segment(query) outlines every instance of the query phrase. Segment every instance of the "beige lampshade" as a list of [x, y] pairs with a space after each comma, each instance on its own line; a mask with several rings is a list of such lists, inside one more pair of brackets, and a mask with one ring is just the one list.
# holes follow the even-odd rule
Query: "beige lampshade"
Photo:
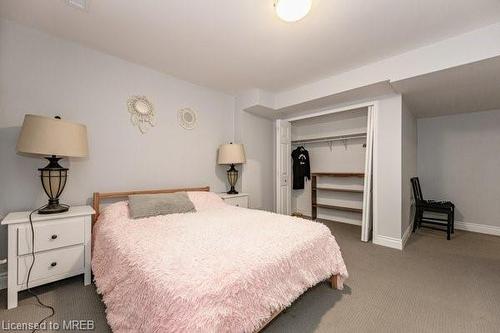
[[243, 144], [224, 144], [219, 147], [218, 154], [218, 164], [240, 164], [246, 162], [245, 150]]
[[53, 155], [64, 157], [83, 157], [88, 155], [87, 131], [85, 125], [69, 122], [64, 120], [29, 114], [25, 116], [22, 128], [18, 139], [16, 148], [18, 152], [48, 156]]

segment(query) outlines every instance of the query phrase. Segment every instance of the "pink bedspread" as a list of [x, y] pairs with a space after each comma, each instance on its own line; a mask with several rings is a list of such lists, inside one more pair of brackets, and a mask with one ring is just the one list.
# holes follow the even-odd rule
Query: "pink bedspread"
[[334, 274], [340, 274], [341, 283], [348, 275], [338, 245], [327, 227], [321, 224], [297, 218], [225, 205], [205, 208], [195, 213], [169, 215], [136, 220], [129, 219], [127, 202], [120, 202], [109, 206], [104, 210], [94, 228], [94, 243], [92, 263], [96, 286], [105, 303], [108, 322], [114, 332], [252, 332], [259, 328], [270, 316], [272, 312], [287, 307], [306, 290]]

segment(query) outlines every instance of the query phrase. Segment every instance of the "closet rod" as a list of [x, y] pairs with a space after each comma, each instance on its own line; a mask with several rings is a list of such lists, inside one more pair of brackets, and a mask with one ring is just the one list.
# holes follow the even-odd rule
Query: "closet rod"
[[342, 141], [353, 139], [366, 138], [366, 134], [355, 134], [353, 135], [346, 135], [327, 137], [320, 138], [314, 139], [294, 140], [293, 139], [291, 143], [294, 145], [300, 144], [315, 143], [327, 142]]

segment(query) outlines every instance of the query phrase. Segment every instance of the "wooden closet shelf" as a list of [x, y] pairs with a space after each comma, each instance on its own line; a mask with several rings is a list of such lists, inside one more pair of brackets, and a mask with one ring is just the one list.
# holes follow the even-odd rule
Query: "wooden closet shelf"
[[320, 204], [314, 204], [311, 206], [318, 208], [324, 208], [338, 210], [351, 212], [362, 213], [362, 209], [360, 208], [356, 208], [341, 206], [334, 205]]
[[321, 218], [317, 218], [313, 221], [319, 222], [323, 222], [321, 223], [328, 222], [326, 223], [330, 222], [348, 224], [353, 224], [350, 222], [346, 222], [345, 220], [343, 221], [339, 219], [332, 219], [328, 218], [328, 219]]
[[318, 190], [331, 191], [340, 192], [357, 193], [361, 193], [365, 192], [361, 189], [354, 189], [340, 188], [322, 187], [317, 187], [312, 189], [313, 191]]
[[362, 178], [364, 177], [364, 173], [335, 173], [322, 172], [318, 173], [312, 173], [312, 176], [320, 176], [339, 177], [357, 177]]

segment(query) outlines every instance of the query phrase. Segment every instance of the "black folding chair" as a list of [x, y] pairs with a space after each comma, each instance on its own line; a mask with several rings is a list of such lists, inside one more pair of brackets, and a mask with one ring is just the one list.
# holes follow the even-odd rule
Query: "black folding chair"
[[[454, 233], [454, 213], [455, 207], [453, 203], [449, 201], [442, 201], [424, 200], [418, 177], [413, 177], [411, 180], [415, 202], [415, 208], [416, 206], [413, 230], [414, 233], [418, 227], [425, 227], [437, 230], [447, 231], [447, 240], [451, 240], [451, 234]], [[446, 214], [448, 218], [426, 217], [423, 216], [424, 212], [428, 212]], [[446, 227], [446, 230], [434, 227], [432, 226], [437, 226]], [[429, 224], [430, 226], [424, 224]]]

